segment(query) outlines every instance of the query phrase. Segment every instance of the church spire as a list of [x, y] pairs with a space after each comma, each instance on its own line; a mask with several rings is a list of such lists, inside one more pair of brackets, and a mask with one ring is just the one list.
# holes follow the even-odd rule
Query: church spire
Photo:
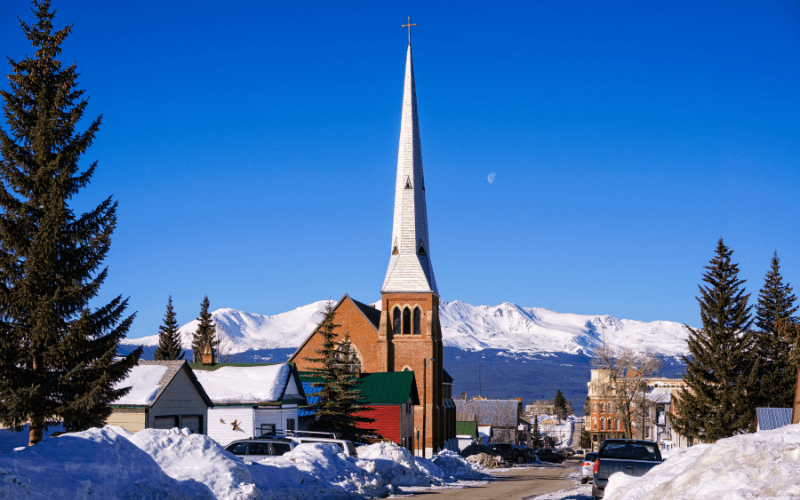
[[382, 292], [429, 292], [438, 293], [430, 257], [426, 203], [415, 87], [411, 45], [409, 43], [407, 55], [397, 169], [395, 202], [390, 260], [382, 290]]

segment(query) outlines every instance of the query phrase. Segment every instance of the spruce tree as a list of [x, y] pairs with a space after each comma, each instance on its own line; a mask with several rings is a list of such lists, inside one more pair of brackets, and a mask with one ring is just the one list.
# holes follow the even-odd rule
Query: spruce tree
[[184, 355], [176, 316], [174, 312], [171, 294], [168, 299], [168, 303], [163, 325], [159, 326], [159, 342], [154, 354], [154, 360], [180, 360], [184, 359]]
[[197, 329], [194, 333], [192, 346], [194, 354], [195, 361], [199, 363], [202, 359], [203, 352], [207, 344], [211, 344], [212, 358], [215, 361], [217, 358], [220, 341], [217, 337], [216, 330], [211, 313], [208, 312], [210, 304], [208, 297], [206, 295], [201, 304], [201, 308], [200, 315], [197, 319], [199, 323]]
[[759, 364], [753, 353], [752, 320], [743, 281], [738, 278], [738, 265], [730, 261], [733, 253], [719, 238], [715, 254], [702, 278], [706, 285], [699, 285], [700, 295], [697, 299], [700, 306], [702, 328], [696, 330], [687, 326], [689, 333], [687, 341], [690, 357], [682, 356], [686, 367], [684, 378], [689, 388], [681, 390], [676, 404], [678, 412], [669, 416], [673, 426], [680, 435], [710, 443], [751, 429], [755, 414], [755, 402], [758, 396], [758, 382]]
[[98, 162], [81, 171], [78, 164], [99, 130], [101, 116], [89, 122], [86, 131], [76, 131], [89, 103], [82, 90], [77, 88], [76, 64], [63, 67], [58, 57], [72, 26], [54, 32], [49, 0], [34, 1], [35, 25], [20, 21], [21, 29], [36, 51], [19, 62], [8, 58], [12, 72], [8, 76], [10, 91], [0, 91], [7, 130], [0, 129], [0, 334], [0, 422], [17, 430], [30, 421], [30, 445], [39, 442], [52, 417], [61, 421], [68, 432], [102, 425], [112, 411], [108, 405], [130, 390], [113, 388], [115, 383], [124, 379], [141, 355], [141, 348], [120, 359], [116, 359], [118, 346], [133, 321], [133, 315], [124, 317], [127, 302], [120, 295], [96, 310], [88, 307], [108, 275], [107, 268], [99, 269], [109, 249], [116, 222], [117, 203], [108, 197], [92, 210], [77, 217], [69, 203], [90, 181]]
[[791, 323], [796, 321], [794, 315], [798, 309], [795, 305], [796, 298], [789, 283], [784, 284], [780, 271], [780, 260], [775, 252], [772, 257], [770, 269], [766, 274], [764, 284], [759, 294], [758, 304], [756, 308], [755, 323], [757, 329], [755, 335], [755, 351], [761, 362], [760, 382], [761, 386], [758, 405], [762, 407], [779, 407], [788, 408], [793, 406], [794, 392], [797, 371], [790, 358], [797, 339], [781, 334], [778, 330], [782, 322], [787, 321]]
[[565, 398], [559, 389], [558, 389], [554, 399], [554, 408], [556, 415], [558, 419], [565, 419], [567, 414], [566, 402]]
[[354, 439], [374, 431], [359, 428], [357, 424], [366, 424], [375, 421], [357, 413], [368, 410], [357, 388], [358, 375], [351, 352], [352, 348], [347, 334], [341, 344], [337, 343], [335, 329], [341, 325], [334, 324], [335, 314], [332, 303], [328, 302], [323, 319], [317, 329], [317, 333], [322, 339], [321, 348], [315, 351], [319, 357], [305, 359], [315, 364], [311, 372], [322, 381], [312, 384], [317, 390], [318, 402], [309, 406], [308, 409], [314, 412], [314, 419], [311, 425], [314, 429], [337, 433], [347, 438]]
[[538, 414], [534, 414], [532, 425], [532, 433], [531, 437], [534, 450], [538, 447], [541, 440], [541, 436], [539, 428]]

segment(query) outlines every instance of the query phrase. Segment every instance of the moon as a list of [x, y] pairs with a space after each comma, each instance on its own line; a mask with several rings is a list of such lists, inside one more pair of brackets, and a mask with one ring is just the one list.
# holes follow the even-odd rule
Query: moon
[[487, 179], [490, 184], [492, 184], [495, 180], [497, 176], [497, 172], [493, 172], [489, 174]]

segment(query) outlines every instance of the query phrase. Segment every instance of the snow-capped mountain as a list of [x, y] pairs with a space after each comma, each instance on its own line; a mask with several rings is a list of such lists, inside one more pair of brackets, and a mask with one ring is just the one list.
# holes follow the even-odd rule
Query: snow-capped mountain
[[[678, 323], [666, 321], [645, 322], [615, 318], [611, 316], [561, 313], [542, 308], [524, 308], [508, 302], [495, 306], [475, 306], [459, 301], [448, 302], [440, 301], [440, 316], [445, 346], [472, 351], [491, 349], [523, 353], [548, 353], [591, 354], [604, 340], [609, 345], [630, 347], [635, 349], [665, 356], [675, 356], [686, 352], [686, 340], [688, 332], [684, 326]], [[219, 330], [225, 332], [231, 343], [230, 352], [241, 352], [253, 349], [297, 348], [321, 321], [327, 301], [318, 301], [290, 311], [270, 316], [249, 313], [227, 308], [214, 311], [212, 316]], [[180, 328], [184, 348], [191, 348], [191, 334], [198, 328], [196, 319]], [[126, 344], [152, 346], [158, 343], [158, 335], [126, 340]], [[379, 308], [380, 302], [373, 305]]]

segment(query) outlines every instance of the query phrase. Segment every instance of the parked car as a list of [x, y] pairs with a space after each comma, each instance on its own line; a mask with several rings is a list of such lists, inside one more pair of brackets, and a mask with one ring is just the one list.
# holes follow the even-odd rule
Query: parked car
[[661, 457], [659, 447], [654, 441], [610, 439], [603, 442], [597, 455], [594, 469], [592, 495], [595, 500], [604, 497], [604, 490], [608, 483], [608, 478], [614, 473], [619, 472], [634, 476], [641, 476], [663, 461]]
[[563, 448], [556, 450], [559, 452], [565, 454], [566, 458], [571, 458], [576, 454], [574, 450], [570, 448]]
[[356, 448], [352, 441], [337, 438], [335, 433], [327, 432], [300, 431], [278, 431], [265, 435], [276, 439], [280, 439], [289, 440], [297, 444], [308, 443], [329, 443], [338, 445], [346, 456], [357, 457]]
[[496, 443], [491, 445], [491, 452], [494, 454], [500, 455], [503, 459], [509, 462], [514, 462], [521, 464], [529, 461], [530, 455], [530, 450], [526, 447], [503, 443]]
[[586, 484], [588, 481], [593, 479], [594, 468], [594, 464], [598, 453], [590, 452], [585, 454], [583, 459], [581, 463], [581, 484]]
[[544, 462], [557, 463], [562, 463], [566, 459], [565, 455], [558, 453], [554, 450], [549, 448], [546, 448], [538, 450], [534, 452], [540, 461]]
[[226, 446], [226, 450], [248, 462], [258, 461], [271, 456], [279, 456], [295, 448], [298, 444], [290, 440], [266, 438], [252, 438], [244, 440], [237, 440], [232, 442]]
[[578, 456], [584, 456], [590, 450], [581, 449], [583, 448], [577, 448], [579, 449], [575, 449], [575, 455]]

